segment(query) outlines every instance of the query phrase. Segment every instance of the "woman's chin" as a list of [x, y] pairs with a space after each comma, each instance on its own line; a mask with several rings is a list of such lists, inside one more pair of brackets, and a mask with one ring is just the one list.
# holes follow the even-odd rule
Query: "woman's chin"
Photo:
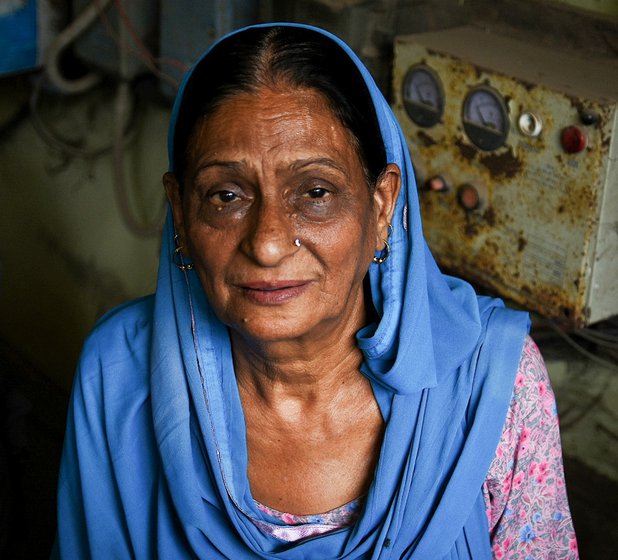
[[295, 317], [287, 317], [283, 314], [278, 314], [275, 316], [264, 316], [267, 314], [261, 313], [246, 316], [229, 324], [230, 328], [243, 338], [261, 345], [265, 344], [289, 342], [305, 340], [309, 340], [314, 336], [317, 338], [321, 330], [315, 321], [309, 321], [306, 319]]
[[208, 298], [216, 302], [226, 301], [224, 306], [213, 306], [221, 321], [242, 338], [254, 344], [263, 344], [291, 342], [304, 345], [332, 340], [354, 334], [362, 326], [360, 322], [364, 316], [362, 293], [360, 297], [326, 298], [315, 282], [296, 286], [273, 290], [244, 290], [240, 295], [237, 290], [230, 293], [234, 297], [222, 298]]

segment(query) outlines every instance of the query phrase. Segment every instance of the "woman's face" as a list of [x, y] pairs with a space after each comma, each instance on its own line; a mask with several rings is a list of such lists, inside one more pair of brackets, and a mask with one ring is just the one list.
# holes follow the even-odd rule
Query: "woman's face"
[[185, 256], [191, 258], [207, 297], [220, 320], [240, 334], [261, 342], [341, 335], [348, 325], [354, 333], [364, 322], [363, 281], [375, 251], [381, 250], [400, 181], [396, 166], [392, 166], [371, 193], [350, 134], [332, 113], [320, 93], [303, 89], [264, 89], [256, 94], [241, 93], [226, 101], [196, 127], [189, 148], [185, 190], [181, 198], [175, 178], [168, 174], [164, 178]]

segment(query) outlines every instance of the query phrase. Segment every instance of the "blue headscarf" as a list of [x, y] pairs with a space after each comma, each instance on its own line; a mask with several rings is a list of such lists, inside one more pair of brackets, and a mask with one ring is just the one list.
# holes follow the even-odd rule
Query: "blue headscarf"
[[[181, 271], [172, 263], [174, 229], [170, 213], [164, 230], [156, 295], [106, 315], [86, 343], [70, 409], [59, 491], [59, 549], [64, 557], [108, 557], [236, 559], [264, 558], [283, 559], [490, 559], [491, 553], [481, 488], [501, 434], [528, 325], [527, 315], [506, 310], [499, 300], [478, 297], [467, 283], [440, 273], [423, 237], [413, 170], [403, 134], [391, 110], [362, 63], [344, 43], [328, 32], [304, 25], [272, 24], [307, 28], [332, 39], [359, 68], [371, 93], [389, 163], [396, 163], [402, 171], [402, 188], [392, 221], [391, 256], [383, 265], [372, 265], [369, 273], [373, 302], [381, 320], [360, 330], [356, 338], [365, 358], [361, 370], [371, 381], [387, 427], [379, 460], [360, 518], [354, 526], [296, 543], [281, 542], [257, 526], [276, 523], [254, 505], [247, 476], [247, 450], [244, 417], [235, 378], [228, 331], [213, 314], [195, 273]], [[187, 84], [192, 79], [189, 71], [178, 92], [170, 124], [169, 159], [173, 162], [175, 124]]]

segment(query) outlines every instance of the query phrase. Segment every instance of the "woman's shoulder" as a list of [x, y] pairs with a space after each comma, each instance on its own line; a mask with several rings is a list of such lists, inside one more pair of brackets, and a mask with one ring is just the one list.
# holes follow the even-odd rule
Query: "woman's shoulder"
[[86, 341], [115, 338], [121, 333], [130, 333], [137, 335], [146, 331], [150, 332], [152, 321], [154, 302], [154, 295], [150, 295], [135, 299], [120, 305], [106, 312], [96, 323]]
[[511, 400], [503, 429], [502, 443], [508, 442], [513, 447], [512, 452], [518, 451], [517, 447], [523, 434], [524, 440], [531, 431], [537, 432], [553, 428], [557, 421], [557, 415], [555, 399], [545, 363], [537, 345], [531, 337], [527, 335], [522, 350], [512, 392]]
[[528, 335], [521, 354], [510, 406], [496, 453], [485, 482], [484, 491], [493, 549], [495, 558], [577, 558], [577, 546], [566, 493], [556, 403], [545, 364], [537, 346]]
[[154, 301], [154, 296], [150, 295], [123, 304], [109, 311], [99, 319], [86, 339], [82, 350], [79, 367], [83, 379], [95, 375], [99, 371], [117, 371], [129, 368], [134, 372], [147, 369], [147, 364], [150, 347]]
[[121, 326], [128, 326], [142, 324], [151, 320], [154, 306], [154, 294], [149, 295], [134, 299], [119, 305], [106, 312], [96, 323], [92, 332], [95, 333], [103, 329], [110, 328], [117, 328]]
[[538, 347], [532, 338], [528, 334], [523, 347], [515, 380], [510, 410], [511, 416], [517, 416], [519, 421], [541, 412], [539, 406], [543, 407], [542, 412], [553, 418], [557, 415], [554, 397], [545, 363]]

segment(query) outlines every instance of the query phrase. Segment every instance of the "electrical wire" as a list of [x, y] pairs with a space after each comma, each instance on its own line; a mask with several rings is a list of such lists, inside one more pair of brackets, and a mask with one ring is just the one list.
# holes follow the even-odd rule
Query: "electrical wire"
[[580, 405], [577, 410], [573, 411], [571, 414], [565, 413], [561, 413], [560, 424], [560, 428], [563, 433], [570, 429], [581, 421], [586, 416], [598, 405], [601, 403], [610, 385], [610, 377], [607, 376], [602, 386], [584, 405]]
[[[42, 92], [46, 81], [46, 74], [41, 74], [34, 82], [29, 102], [30, 119], [35, 130], [41, 139], [51, 148], [72, 157], [90, 160], [96, 159], [106, 154], [111, 152], [113, 145], [112, 141], [103, 146], [96, 148], [82, 148], [52, 130], [42, 117], [40, 109]], [[130, 125], [130, 118], [124, 132], [123, 146], [129, 144], [133, 139], [135, 132]]]
[[114, 190], [119, 210], [124, 223], [128, 230], [137, 237], [151, 237], [160, 234], [166, 210], [165, 197], [162, 197], [163, 201], [161, 208], [152, 222], [148, 223], [141, 222], [134, 216], [128, 196], [128, 188], [125, 180], [123, 139], [126, 126], [127, 114], [131, 112], [132, 100], [128, 82], [120, 81], [117, 89], [114, 114], [114, 122], [115, 138], [113, 146], [113, 180]]
[[59, 60], [63, 51], [91, 26], [110, 7], [112, 0], [97, 0], [85, 8], [70, 25], [57, 35], [46, 53], [44, 67], [44, 72], [34, 83], [29, 102], [31, 121], [35, 130], [44, 142], [52, 148], [72, 157], [87, 159], [95, 159], [109, 152], [112, 148], [112, 144], [97, 148], [91, 149], [82, 148], [56, 133], [45, 123], [40, 114], [40, 99], [44, 84], [48, 80], [56, 89], [65, 94], [75, 95], [85, 92], [101, 82], [101, 75], [94, 72], [89, 73], [79, 79], [69, 80], [62, 76], [59, 67]]
[[611, 333], [589, 328], [584, 328], [576, 332], [581, 333], [586, 333], [586, 335], [598, 340], [603, 340], [607, 342], [614, 342], [618, 344], [618, 334], [613, 334]]
[[89, 160], [98, 158], [111, 152], [113, 159], [113, 182], [115, 194], [121, 216], [127, 228], [132, 233], [138, 237], [150, 237], [160, 234], [164, 218], [166, 206], [164, 196], [161, 208], [157, 213], [157, 217], [150, 223], [142, 223], [134, 217], [128, 197], [126, 183], [124, 179], [124, 148], [133, 141], [136, 132], [132, 125], [134, 104], [131, 99], [130, 86], [126, 79], [118, 82], [114, 106], [114, 121], [113, 140], [104, 146], [93, 149], [82, 148], [61, 137], [50, 129], [40, 116], [40, 97], [45, 81], [45, 75], [41, 75], [34, 85], [30, 100], [30, 115], [33, 126], [43, 141], [50, 147], [71, 157]]
[[[138, 237], [151, 237], [160, 234], [163, 223], [166, 208], [165, 197], [162, 197], [163, 201], [161, 208], [152, 222], [148, 223], [141, 222], [134, 216], [128, 196], [128, 187], [125, 180], [124, 157], [124, 133], [130, 120], [130, 116], [133, 111], [134, 102], [129, 83], [127, 79], [129, 71], [128, 49], [120, 48], [119, 53], [119, 69], [120, 79], [118, 83], [114, 108], [114, 138], [112, 155], [113, 159], [113, 183], [118, 207], [125, 225], [131, 233]], [[129, 32], [127, 28], [121, 26], [119, 39], [121, 48], [125, 43]]]
[[158, 67], [162, 60], [165, 60], [168, 65], [174, 65], [184, 71], [188, 70], [187, 65], [173, 58], [165, 58], [165, 59], [156, 58], [153, 54], [141, 39], [134, 26], [121, 0], [114, 0], [115, 7], [123, 24], [131, 37], [139, 53], [142, 53], [142, 58], [150, 62], [159, 77], [169, 82], [173, 85], [178, 86], [178, 81], [174, 78], [161, 71]]
[[89, 149], [79, 147], [70, 141], [62, 137], [51, 129], [44, 121], [40, 114], [40, 102], [41, 94], [46, 79], [46, 75], [42, 74], [35, 80], [29, 102], [30, 115], [31, 121], [35, 130], [39, 136], [49, 147], [73, 157], [85, 159], [95, 159], [111, 151], [112, 147], [111, 143], [102, 147]]
[[112, 0], [97, 0], [97, 5], [91, 4], [87, 6], [71, 24], [58, 34], [46, 52], [44, 66], [46, 72], [51, 83], [59, 90], [68, 94], [77, 94], [88, 90], [100, 82], [101, 76], [93, 71], [77, 79], [67, 79], [60, 73], [59, 62], [62, 52], [96, 21], [98, 16], [110, 6]]
[[[593, 394], [589, 395], [589, 387], [596, 386], [596, 383], [586, 383], [583, 378], [593, 362], [611, 371], [618, 371], [618, 364], [602, 359], [579, 344], [557, 324], [545, 318], [539, 323], [550, 328], [546, 331], [539, 331], [535, 329], [534, 334], [535, 341], [542, 340], [549, 341], [549, 336], [552, 332], [556, 334], [578, 353], [587, 359], [580, 361], [584, 369], [576, 374], [571, 373], [573, 383], [583, 383], [586, 388], [576, 392], [578, 396], [567, 408], [561, 408], [560, 421], [560, 426], [563, 433], [569, 430], [579, 423], [594, 410], [597, 406], [601, 404], [612, 380], [611, 374], [600, 372], [595, 372], [595, 379], [600, 379], [602, 385], [596, 389]], [[566, 359], [570, 371], [575, 361]], [[572, 333], [576, 336], [580, 336], [581, 332], [589, 329], [582, 329]], [[559, 403], [565, 404], [560, 398]]]
[[547, 320], [547, 324], [568, 344], [580, 353], [590, 360], [608, 369], [618, 372], [618, 364], [599, 357], [582, 346], [578, 343], [561, 328], [556, 324], [553, 321]]
[[119, 19], [120, 27], [124, 29], [128, 33], [132, 40], [132, 44], [121, 40], [120, 34], [115, 28], [104, 8], [102, 4], [105, 0], [93, 0], [93, 5], [97, 8], [100, 19], [108, 34], [117, 45], [119, 49], [126, 51], [135, 56], [144, 63], [148, 70], [160, 79], [168, 83], [177, 89], [179, 82], [176, 78], [162, 71], [159, 66], [163, 64], [177, 67], [184, 72], [188, 69], [187, 65], [178, 60], [171, 58], [156, 58], [140, 38], [124, 6], [120, 0], [113, 0]]
[[597, 333], [597, 332], [585, 329], [580, 330], [575, 332], [575, 335], [595, 344], [602, 347], [612, 349], [610, 350], [618, 351], [618, 337], [611, 335], [608, 336], [603, 333]]
[[[128, 55], [136, 49], [129, 48], [129, 37], [137, 47], [139, 56], [153, 72], [176, 87], [178, 83], [175, 79], [159, 71], [150, 52], [142, 42], [119, 0], [114, 0], [121, 20], [120, 34], [116, 33], [108, 19], [106, 10], [111, 4], [111, 0], [95, 0], [63, 31], [55, 42], [46, 59], [45, 72], [35, 81], [29, 101], [31, 121], [36, 132], [48, 146], [70, 157], [92, 160], [111, 152], [113, 161], [113, 179], [114, 191], [121, 216], [129, 231], [139, 237], [149, 237], [159, 235], [165, 215], [166, 206], [165, 197], [155, 219], [149, 223], [142, 223], [133, 215], [124, 176], [124, 149], [134, 136], [135, 131], [131, 124], [134, 107], [129, 81]], [[62, 51], [95, 22], [98, 16], [119, 46], [119, 78], [114, 105], [113, 138], [109, 144], [98, 148], [89, 149], [81, 147], [54, 132], [43, 120], [40, 113], [41, 95], [47, 78], [61, 93], [76, 94], [82, 93], [100, 82], [101, 76], [95, 73], [91, 73], [77, 80], [67, 80], [59, 73], [58, 60]]]

